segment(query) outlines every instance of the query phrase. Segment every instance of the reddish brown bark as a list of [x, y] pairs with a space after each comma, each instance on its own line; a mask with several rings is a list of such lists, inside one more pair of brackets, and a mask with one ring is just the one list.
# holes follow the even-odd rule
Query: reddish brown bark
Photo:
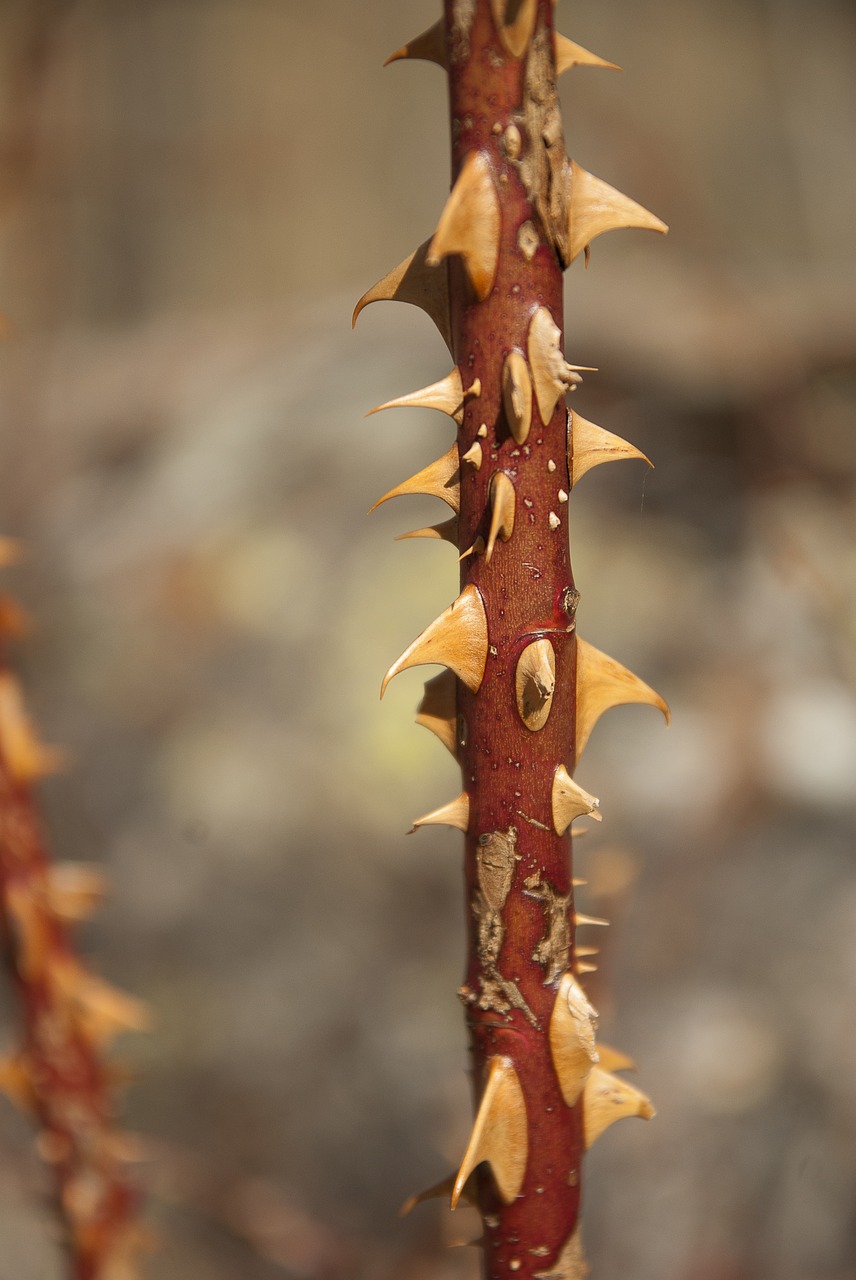
[[0, 656], [4, 708], [0, 721], [0, 930], [9, 972], [20, 997], [24, 1035], [19, 1051], [2, 1065], [2, 1088], [39, 1123], [39, 1154], [54, 1168], [58, 1212], [64, 1224], [71, 1280], [130, 1280], [136, 1273], [133, 1260], [144, 1240], [137, 1222], [137, 1194], [126, 1170], [129, 1144], [115, 1128], [116, 1073], [104, 1059], [104, 1047], [119, 1029], [142, 1025], [145, 1010], [137, 1003], [86, 971], [75, 953], [63, 903], [72, 917], [87, 915], [88, 888], [97, 883], [93, 872], [81, 870], [57, 879], [43, 841], [31, 787], [21, 775], [29, 765], [17, 731], [28, 727], [8, 708], [16, 703], [17, 687]]
[[[554, 834], [551, 810], [551, 781], [559, 762], [574, 770], [575, 636], [565, 605], [574, 599], [565, 505], [558, 494], [570, 492], [565, 402], [561, 399], [546, 427], [535, 412], [529, 438], [521, 447], [511, 435], [502, 407], [501, 376], [505, 357], [514, 347], [524, 352], [534, 309], [544, 305], [562, 329], [563, 267], [515, 166], [505, 155], [502, 141], [509, 124], [521, 129], [523, 148], [540, 144], [524, 134], [525, 61], [509, 57], [500, 43], [487, 0], [476, 5], [467, 58], [449, 58], [454, 183], [465, 158], [474, 148], [489, 156], [501, 195], [501, 231], [496, 282], [485, 302], [475, 300], [460, 260], [450, 261], [450, 294], [454, 355], [465, 385], [480, 377], [482, 394], [467, 404], [458, 440], [461, 456], [472, 446], [482, 422], [488, 426], [480, 469], [462, 468], [459, 548], [471, 547], [478, 533], [487, 538], [490, 510], [488, 487], [495, 472], [504, 470], [513, 480], [517, 500], [514, 532], [508, 543], [498, 543], [489, 564], [482, 555], [462, 560], [461, 587], [474, 582], [484, 599], [490, 644], [483, 684], [476, 695], [458, 682], [462, 774], [471, 807], [465, 847], [470, 946], [464, 992], [470, 1029], [474, 1091], [479, 1099], [488, 1061], [497, 1053], [511, 1059], [522, 1084], [529, 1134], [526, 1173], [521, 1195], [508, 1207], [500, 1203], [491, 1174], [481, 1165], [479, 1192], [485, 1224], [485, 1268], [492, 1280], [528, 1277], [549, 1270], [576, 1226], [580, 1198], [581, 1108], [564, 1106], [546, 1035], [561, 973], [552, 979], [532, 956], [548, 932], [543, 901], [525, 887], [536, 876], [573, 910], [570, 837]], [[477, 1007], [485, 976], [478, 943], [476, 857], [485, 834], [515, 830], [518, 861], [502, 916], [504, 936], [497, 966], [503, 979], [513, 981], [530, 1012], [513, 1008], [504, 1014]], [[556, 654], [556, 691], [547, 724], [536, 733], [524, 726], [515, 701], [515, 672], [522, 650], [540, 636], [549, 636]], [[539, 246], [529, 261], [518, 245], [519, 228], [528, 221], [538, 232]], [[551, 31], [552, 4], [542, 4], [538, 22]], [[447, 24], [453, 19], [454, 0], [447, 0]], [[550, 527], [551, 511], [562, 523]]]

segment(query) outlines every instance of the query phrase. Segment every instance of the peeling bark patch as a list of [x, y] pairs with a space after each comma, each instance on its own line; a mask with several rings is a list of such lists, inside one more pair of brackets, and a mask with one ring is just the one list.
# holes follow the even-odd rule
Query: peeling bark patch
[[475, 13], [475, 0], [456, 0], [452, 7], [451, 32], [451, 57], [453, 61], [467, 60], [470, 53], [470, 33]]
[[478, 954], [483, 971], [479, 978], [481, 993], [477, 1003], [480, 1009], [506, 1014], [513, 1008], [520, 1009], [534, 1027], [538, 1027], [537, 1020], [515, 983], [499, 974], [498, 962], [505, 932], [502, 914], [512, 884], [516, 863], [522, 859], [516, 850], [518, 832], [512, 825], [508, 830], [485, 833], [479, 837], [476, 862], [479, 887], [474, 896], [472, 910], [477, 922]]
[[569, 162], [565, 148], [549, 32], [542, 24], [537, 30], [529, 48], [526, 64], [522, 120], [529, 143], [517, 165], [527, 195], [539, 214], [549, 239], [563, 262], [567, 260], [569, 240], [567, 173]]
[[550, 986], [559, 981], [567, 969], [571, 943], [571, 933], [568, 911], [572, 895], [561, 895], [547, 882], [542, 882], [539, 871], [524, 881], [526, 894], [542, 902], [545, 916], [546, 933], [532, 954], [532, 960], [545, 966], [546, 974], [543, 985]]

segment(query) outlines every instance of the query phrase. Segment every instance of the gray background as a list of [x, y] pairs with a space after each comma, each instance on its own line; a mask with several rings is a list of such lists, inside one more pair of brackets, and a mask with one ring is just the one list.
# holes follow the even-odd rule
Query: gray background
[[[438, 543], [392, 543], [393, 534], [440, 517], [429, 500], [401, 500], [364, 519], [373, 499], [449, 447], [448, 423], [433, 413], [362, 414], [374, 404], [444, 375], [448, 360], [433, 326], [415, 309], [372, 307], [351, 335], [349, 312], [359, 294], [431, 232], [449, 187], [444, 76], [426, 63], [380, 67], [385, 55], [436, 19], [434, 2], [296, 4], [294, 0], [5, 0], [0, 7], [0, 294], [10, 336], [0, 351], [0, 526], [27, 541], [28, 562], [5, 577], [39, 625], [16, 656], [45, 739], [68, 744], [76, 765], [42, 789], [55, 854], [106, 864], [114, 892], [81, 941], [96, 968], [154, 1005], [156, 1028], [119, 1046], [140, 1076], [127, 1098], [126, 1123], [145, 1137], [151, 1220], [164, 1242], [148, 1273], [166, 1280], [473, 1278], [476, 1251], [444, 1247], [477, 1234], [473, 1221], [432, 1205], [399, 1222], [399, 1202], [445, 1173], [466, 1142], [469, 1108], [462, 1019], [454, 993], [463, 969], [459, 839], [444, 829], [403, 837], [411, 819], [457, 793], [453, 761], [412, 719], [421, 674], [404, 675], [378, 704], [382, 671], [456, 592], [452, 550]], [[852, 848], [856, 767], [856, 581], [854, 7], [840, 0], [666, 0], [563, 3], [558, 27], [627, 70], [569, 72], [561, 86], [570, 153], [671, 223], [668, 240], [633, 231], [602, 238], [567, 274], [568, 358], [601, 369], [575, 395], [580, 412], [642, 447], [657, 465], [599, 468], [574, 491], [570, 518], [581, 633], [648, 679], [672, 704], [672, 729], [646, 708], [615, 711], [599, 725], [577, 777], [601, 798], [606, 822], [577, 849], [586, 910], [611, 917], [600, 974], [589, 982], [604, 1038], [636, 1056], [659, 1117], [613, 1129], [591, 1154], [585, 1202], [587, 1248], [599, 1280], [848, 1280], [856, 1276], [856, 884]], [[40, 1197], [47, 1185], [24, 1118], [0, 1105], [0, 1280], [56, 1280], [61, 1270]], [[14, 1012], [2, 996], [2, 1041], [15, 1045]]]

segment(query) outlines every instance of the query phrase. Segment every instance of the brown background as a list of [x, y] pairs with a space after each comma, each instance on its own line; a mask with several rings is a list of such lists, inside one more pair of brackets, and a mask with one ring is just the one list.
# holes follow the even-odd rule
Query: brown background
[[[28, 562], [9, 579], [39, 621], [19, 660], [45, 738], [69, 744], [76, 768], [43, 789], [56, 854], [105, 863], [115, 889], [83, 941], [99, 970], [153, 1003], [157, 1029], [121, 1046], [141, 1076], [128, 1096], [127, 1123], [147, 1137], [151, 1219], [165, 1241], [149, 1272], [162, 1280], [472, 1278], [476, 1251], [444, 1248], [476, 1233], [473, 1222], [430, 1206], [399, 1223], [400, 1200], [445, 1173], [465, 1142], [468, 1112], [463, 1026], [454, 992], [463, 968], [458, 837], [441, 829], [403, 838], [411, 819], [456, 793], [453, 762], [412, 719], [421, 676], [402, 676], [378, 704], [381, 672], [456, 592], [452, 551], [438, 543], [392, 543], [393, 534], [443, 514], [412, 499], [363, 517], [375, 497], [449, 447], [448, 424], [431, 412], [361, 417], [367, 408], [446, 373], [441, 340], [415, 309], [373, 307], [349, 333], [355, 297], [431, 232], [449, 184], [443, 73], [424, 63], [380, 68], [385, 55], [436, 18], [434, 2], [296, 4], [285, 0], [7, 0], [0, 4], [0, 294], [10, 336], [0, 352], [0, 526], [28, 542]], [[852, 855], [856, 758], [856, 384], [854, 7], [839, 0], [616, 0], [558, 7], [560, 29], [628, 70], [569, 73], [562, 85], [571, 154], [671, 222], [668, 241], [633, 231], [603, 238], [568, 274], [568, 358], [600, 368], [575, 395], [580, 412], [639, 444], [657, 465], [601, 468], [573, 494], [571, 525], [581, 633], [649, 679], [672, 704], [672, 729], [643, 708], [612, 712], [598, 729], [577, 776], [603, 800], [604, 827], [578, 847], [588, 910], [614, 919], [592, 992], [605, 1038], [638, 1057], [659, 1118], [611, 1130], [589, 1159], [585, 1230], [597, 1280], [850, 1280], [856, 1272], [856, 877]], [[0, 1280], [56, 1280], [61, 1271], [39, 1198], [46, 1185], [24, 1119], [0, 1106]], [[3, 1041], [14, 1045], [14, 1014], [3, 996]]]

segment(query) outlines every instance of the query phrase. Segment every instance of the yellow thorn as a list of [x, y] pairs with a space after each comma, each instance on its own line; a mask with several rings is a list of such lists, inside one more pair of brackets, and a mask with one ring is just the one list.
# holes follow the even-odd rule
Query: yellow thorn
[[415, 820], [411, 829], [412, 832], [425, 825], [449, 825], [463, 832], [467, 831], [469, 824], [470, 803], [467, 793], [463, 792], [456, 799], [437, 809]]
[[592, 817], [596, 821], [602, 821], [602, 816], [599, 811], [599, 800], [587, 792], [574, 781], [562, 763], [556, 768], [553, 778], [551, 801], [554, 830], [559, 836], [564, 835], [573, 820], [584, 815]]
[[478, 380], [468, 389], [464, 391], [459, 369], [455, 367], [445, 378], [433, 384], [380, 405], [369, 411], [365, 416], [369, 416], [386, 409], [406, 407], [432, 408], [448, 414], [459, 425], [463, 422], [464, 401], [467, 397], [480, 394], [480, 384]]
[[477, 535], [472, 545], [458, 556], [459, 563], [464, 559], [472, 555], [479, 555], [483, 553], [485, 548], [485, 543], [482, 535]]
[[583, 1091], [583, 1111], [585, 1147], [587, 1151], [605, 1130], [619, 1119], [626, 1117], [652, 1118], [656, 1113], [648, 1097], [626, 1081], [598, 1067], [591, 1071]]
[[576, 759], [580, 758], [594, 726], [603, 713], [614, 706], [636, 703], [653, 705], [661, 710], [668, 725], [670, 717], [668, 706], [658, 694], [621, 664], [577, 637], [576, 748]]
[[51, 975], [58, 997], [67, 1002], [80, 1022], [84, 1032], [93, 1043], [99, 1045], [105, 1044], [121, 1031], [142, 1031], [150, 1029], [152, 1021], [150, 1010], [144, 1002], [112, 986], [85, 969], [76, 960], [63, 959], [51, 965]]
[[458, 542], [458, 518], [454, 516], [435, 525], [422, 528], [396, 536], [395, 541], [413, 538], [423, 538], [445, 540], [457, 548]]
[[386, 59], [384, 66], [388, 66], [396, 60], [405, 59], [414, 59], [427, 60], [447, 69], [447, 63], [443, 20], [439, 19], [436, 23], [400, 48]]
[[483, 456], [482, 446], [477, 439], [462, 457], [462, 461], [468, 462], [473, 466], [475, 470], [479, 470], [482, 464]]
[[101, 903], [107, 892], [107, 880], [103, 873], [94, 865], [81, 862], [64, 862], [52, 866], [48, 873], [45, 889], [45, 901], [50, 912], [69, 923], [81, 922], [89, 919]]
[[25, 784], [61, 770], [65, 765], [67, 757], [60, 749], [48, 747], [39, 742], [25, 709], [20, 688], [15, 678], [9, 672], [1, 672], [0, 677], [0, 750], [12, 775], [17, 782]]
[[473, 693], [477, 692], [481, 685], [487, 658], [488, 641], [487, 622], [484, 604], [477, 588], [471, 584], [466, 587], [457, 600], [426, 628], [390, 668], [383, 679], [381, 690], [382, 698], [391, 679], [402, 671], [414, 666], [437, 663], [449, 667]]
[[622, 68], [616, 64], [605, 60], [585, 49], [580, 45], [560, 34], [554, 34], [557, 76], [576, 66], [587, 66], [620, 71]]
[[592, 963], [581, 961], [576, 963], [576, 971], [579, 976], [582, 976], [597, 972], [598, 966]]
[[416, 494], [425, 494], [442, 498], [457, 514], [459, 510], [460, 498], [460, 472], [458, 446], [454, 443], [445, 455], [389, 491], [376, 501], [370, 509], [369, 514], [392, 497]]
[[423, 696], [417, 709], [416, 723], [425, 727], [437, 736], [454, 757], [457, 753], [456, 723], [457, 715], [457, 684], [454, 672], [445, 670], [425, 682]]
[[23, 1110], [30, 1111], [36, 1108], [36, 1096], [26, 1064], [26, 1060], [23, 1055], [0, 1058], [0, 1089], [9, 1099]]
[[499, 471], [494, 474], [489, 484], [489, 499], [492, 508], [490, 528], [485, 551], [485, 562], [490, 563], [497, 539], [507, 543], [513, 533], [516, 505], [516, 495], [512, 481], [505, 472]]
[[[404, 1202], [399, 1211], [401, 1217], [408, 1215], [414, 1207], [431, 1199], [443, 1197], [452, 1193], [457, 1175], [453, 1173], [422, 1192], [411, 1196]], [[475, 1178], [471, 1177], [464, 1184], [459, 1195], [459, 1199], [476, 1208], [478, 1201], [478, 1196]]]
[[637, 1070], [637, 1066], [634, 1060], [628, 1056], [600, 1042], [598, 1046], [599, 1064], [602, 1070], [609, 1072], [624, 1070]]
[[546, 307], [539, 307], [533, 315], [528, 334], [528, 356], [540, 418], [544, 425], [548, 424], [560, 399], [582, 381], [577, 371], [566, 362], [560, 346], [561, 332]]
[[532, 410], [532, 383], [526, 359], [520, 351], [513, 349], [507, 356], [503, 366], [502, 391], [504, 410], [513, 437], [518, 444], [524, 443], [528, 437], [531, 426]]
[[361, 297], [355, 308], [352, 319], [353, 328], [360, 313], [367, 305], [380, 300], [393, 300], [409, 303], [422, 308], [434, 322], [451, 352], [452, 346], [447, 270], [444, 265], [438, 266], [426, 262], [430, 241], [426, 241], [401, 263], [380, 280]]
[[593, 926], [608, 927], [610, 922], [606, 919], [588, 916], [581, 913], [574, 913], [574, 923], [576, 927], [587, 926]]
[[449, 254], [460, 254], [478, 299], [484, 302], [493, 287], [499, 255], [500, 213], [499, 199], [491, 165], [485, 153], [473, 150], [467, 156], [440, 218], [425, 259], [428, 266], [436, 266]]
[[490, 1164], [499, 1195], [504, 1204], [511, 1204], [520, 1192], [524, 1181], [528, 1154], [527, 1122], [525, 1101], [518, 1076], [509, 1057], [493, 1056], [490, 1061], [487, 1079], [470, 1139], [452, 1190], [451, 1207], [456, 1207], [468, 1178], [481, 1162], [486, 1161]]
[[565, 1243], [555, 1261], [548, 1270], [533, 1273], [533, 1280], [586, 1280], [590, 1272], [590, 1268], [584, 1256], [580, 1229], [579, 1225]]
[[593, 1065], [598, 1062], [598, 1053], [595, 1046], [595, 1031], [598, 1015], [572, 974], [567, 972], [562, 978], [550, 1021], [549, 1038], [552, 1059], [566, 1106], [575, 1106]]
[[546, 724], [551, 709], [556, 680], [555, 653], [549, 639], [542, 638], [529, 644], [521, 654], [516, 667], [515, 682], [516, 701], [520, 718], [529, 730], [538, 731]]
[[620, 437], [588, 421], [576, 412], [569, 411], [569, 469], [572, 488], [588, 470], [600, 464], [615, 460], [638, 458], [652, 466], [650, 460], [637, 448]]
[[641, 206], [601, 180], [583, 169], [572, 160], [568, 172], [569, 237], [568, 264], [597, 236], [611, 229], [635, 227], [664, 233], [668, 231], [667, 225]]
[[537, 0], [491, 0], [491, 8], [495, 24], [503, 46], [515, 58], [522, 58], [528, 47], [534, 30], [537, 17]]

